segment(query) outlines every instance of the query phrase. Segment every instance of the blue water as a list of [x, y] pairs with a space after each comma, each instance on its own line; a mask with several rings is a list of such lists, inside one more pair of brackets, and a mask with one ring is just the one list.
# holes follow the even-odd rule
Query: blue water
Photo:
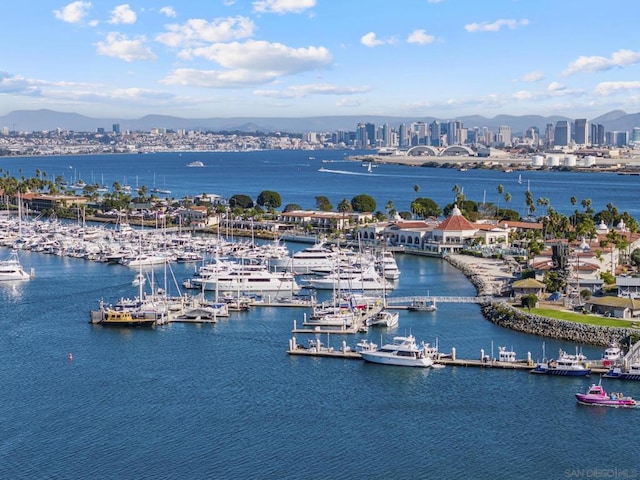
[[[81, 177], [86, 183], [104, 183], [110, 186], [115, 183], [161, 188], [171, 190], [169, 197], [180, 198], [205, 192], [218, 194], [228, 198], [235, 194], [246, 194], [255, 199], [262, 190], [274, 190], [281, 194], [283, 208], [288, 203], [298, 204], [304, 208], [313, 209], [317, 195], [327, 196], [335, 208], [344, 197], [349, 200], [360, 193], [370, 194], [376, 201], [378, 210], [383, 211], [389, 199], [398, 211], [410, 211], [410, 204], [416, 198], [415, 185], [419, 187], [418, 196], [431, 198], [442, 207], [455, 200], [454, 186], [459, 186], [467, 198], [479, 202], [492, 202], [504, 209], [504, 194], [510, 193], [512, 198], [506, 206], [526, 216], [525, 192], [529, 187], [534, 199], [547, 198], [555, 210], [568, 215], [577, 209], [582, 211], [581, 200], [590, 199], [595, 212], [605, 209], [610, 201], [622, 212], [626, 211], [640, 219], [640, 206], [633, 196], [640, 183], [640, 177], [618, 175], [610, 173], [583, 173], [532, 171], [522, 172], [520, 184], [518, 172], [508, 173], [492, 170], [469, 170], [465, 172], [446, 168], [429, 168], [381, 165], [368, 174], [360, 162], [344, 160], [362, 151], [261, 151], [256, 152], [194, 153], [165, 153], [138, 155], [101, 155], [89, 156], [0, 158], [0, 169], [15, 176], [34, 176], [37, 169], [52, 179], [59, 175], [70, 181]], [[206, 168], [190, 168], [185, 165], [194, 160], [204, 161]], [[545, 215], [546, 208], [537, 206], [536, 215]], [[570, 198], [576, 196], [577, 206], [571, 206]], [[503, 195], [497, 193], [498, 184], [504, 187]]]
[[[36, 279], [17, 285], [0, 285], [0, 408], [0, 478], [112, 479], [221, 478], [512, 479], [610, 478], [637, 478], [639, 459], [635, 448], [640, 420], [640, 410], [604, 409], [577, 406], [573, 395], [598, 379], [543, 377], [522, 372], [449, 367], [439, 370], [378, 366], [354, 360], [286, 356], [294, 320], [302, 321], [303, 309], [262, 307], [235, 314], [214, 325], [171, 325], [148, 330], [107, 329], [88, 324], [88, 313], [99, 301], [134, 295], [131, 269], [21, 251], [23, 266], [36, 268]], [[300, 202], [331, 189], [340, 197], [367, 191], [367, 176], [340, 174], [327, 177], [307, 166], [287, 177], [288, 169], [233, 155], [220, 154], [221, 158], [236, 159], [234, 167], [182, 169], [186, 156], [145, 155], [78, 159], [94, 166], [135, 173], [136, 168], [166, 174], [167, 188], [204, 189], [212, 193], [257, 193], [265, 188], [281, 192], [284, 202]], [[577, 345], [504, 330], [482, 319], [477, 305], [442, 304], [436, 312], [401, 312], [399, 325], [391, 330], [371, 330], [367, 336], [376, 343], [395, 334], [413, 333], [417, 339], [439, 344], [441, 352], [455, 347], [460, 358], [480, 358], [480, 348], [497, 356], [497, 346], [513, 347], [520, 357], [541, 358], [543, 341], [550, 357], [561, 347], [572, 352]], [[402, 276], [392, 295], [473, 295], [474, 289], [461, 274], [440, 260], [398, 255]], [[443, 175], [477, 189], [510, 176], [502, 173], [464, 172], [389, 167], [390, 175], [375, 182], [383, 205], [391, 197], [396, 204], [412, 200], [415, 175]], [[567, 189], [558, 199], [589, 190], [592, 200], [607, 205], [605, 193], [615, 195], [619, 182], [629, 182], [629, 177], [566, 175]], [[603, 379], [604, 388], [640, 398], [640, 383]], [[62, 165], [70, 159], [21, 159], [25, 171], [54, 161]], [[362, 336], [335, 336], [321, 340], [337, 348], [344, 339], [352, 347]], [[307, 155], [277, 152], [269, 162], [298, 158], [301, 165], [308, 163]], [[178, 281], [189, 275], [192, 266], [173, 265]], [[588, 358], [600, 358], [603, 348], [582, 346]], [[321, 177], [320, 192], [305, 192]], [[540, 184], [554, 181], [554, 174], [541, 175]], [[363, 167], [347, 164], [344, 168], [358, 174]], [[573, 192], [591, 178], [595, 186]], [[297, 191], [290, 183], [298, 175], [302, 182]], [[442, 178], [431, 185], [445, 190]], [[621, 211], [629, 208], [612, 198]], [[131, 165], [131, 158], [149, 165]], [[210, 166], [214, 160], [198, 154]], [[429, 194], [424, 182], [420, 194]], [[604, 191], [597, 184], [609, 182]]]

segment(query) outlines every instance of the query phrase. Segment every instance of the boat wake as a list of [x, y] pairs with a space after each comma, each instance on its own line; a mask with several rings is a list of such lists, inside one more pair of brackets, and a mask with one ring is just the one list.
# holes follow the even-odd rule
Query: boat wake
[[320, 168], [318, 171], [320, 172], [347, 175], [364, 176], [381, 176], [376, 174], [365, 172], [367, 173], [340, 170], [336, 170], [323, 168]]

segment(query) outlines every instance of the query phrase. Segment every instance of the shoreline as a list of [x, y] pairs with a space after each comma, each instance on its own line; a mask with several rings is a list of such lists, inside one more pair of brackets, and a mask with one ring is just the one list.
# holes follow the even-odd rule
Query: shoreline
[[[532, 314], [517, 308], [508, 302], [508, 298], [504, 296], [502, 301], [497, 299], [494, 303], [481, 305], [481, 313], [485, 319], [497, 325], [507, 329], [542, 337], [606, 347], [627, 337], [633, 333], [638, 333], [638, 329], [606, 326], [600, 326], [563, 320]], [[476, 288], [478, 296], [489, 295], [500, 295], [504, 284], [515, 278], [504, 260], [476, 257], [458, 254], [454, 254], [444, 257], [448, 262], [466, 276]]]

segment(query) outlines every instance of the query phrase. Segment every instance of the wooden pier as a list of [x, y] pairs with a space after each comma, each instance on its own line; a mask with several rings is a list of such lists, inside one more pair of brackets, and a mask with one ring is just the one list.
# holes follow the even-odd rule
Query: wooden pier
[[[434, 360], [434, 365], [439, 365], [457, 367], [493, 368], [507, 370], [519, 370], [530, 371], [535, 368], [535, 363], [531, 360], [518, 360], [514, 362], [509, 362], [487, 359], [457, 359], [454, 347], [451, 354], [439, 354]], [[362, 359], [361, 354], [347, 346], [344, 340], [340, 348], [335, 348], [323, 345], [318, 339], [311, 347], [305, 347], [297, 344], [294, 336], [289, 342], [287, 354], [292, 355], [316, 357], [324, 357], [348, 359]], [[608, 369], [598, 365], [590, 366], [592, 375], [600, 375], [606, 373]]]

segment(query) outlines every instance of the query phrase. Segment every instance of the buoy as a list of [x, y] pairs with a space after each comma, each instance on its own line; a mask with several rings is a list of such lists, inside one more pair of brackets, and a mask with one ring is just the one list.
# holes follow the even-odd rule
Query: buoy
[[69, 361], [73, 361], [73, 354], [71, 353], [68, 354], [68, 359]]

